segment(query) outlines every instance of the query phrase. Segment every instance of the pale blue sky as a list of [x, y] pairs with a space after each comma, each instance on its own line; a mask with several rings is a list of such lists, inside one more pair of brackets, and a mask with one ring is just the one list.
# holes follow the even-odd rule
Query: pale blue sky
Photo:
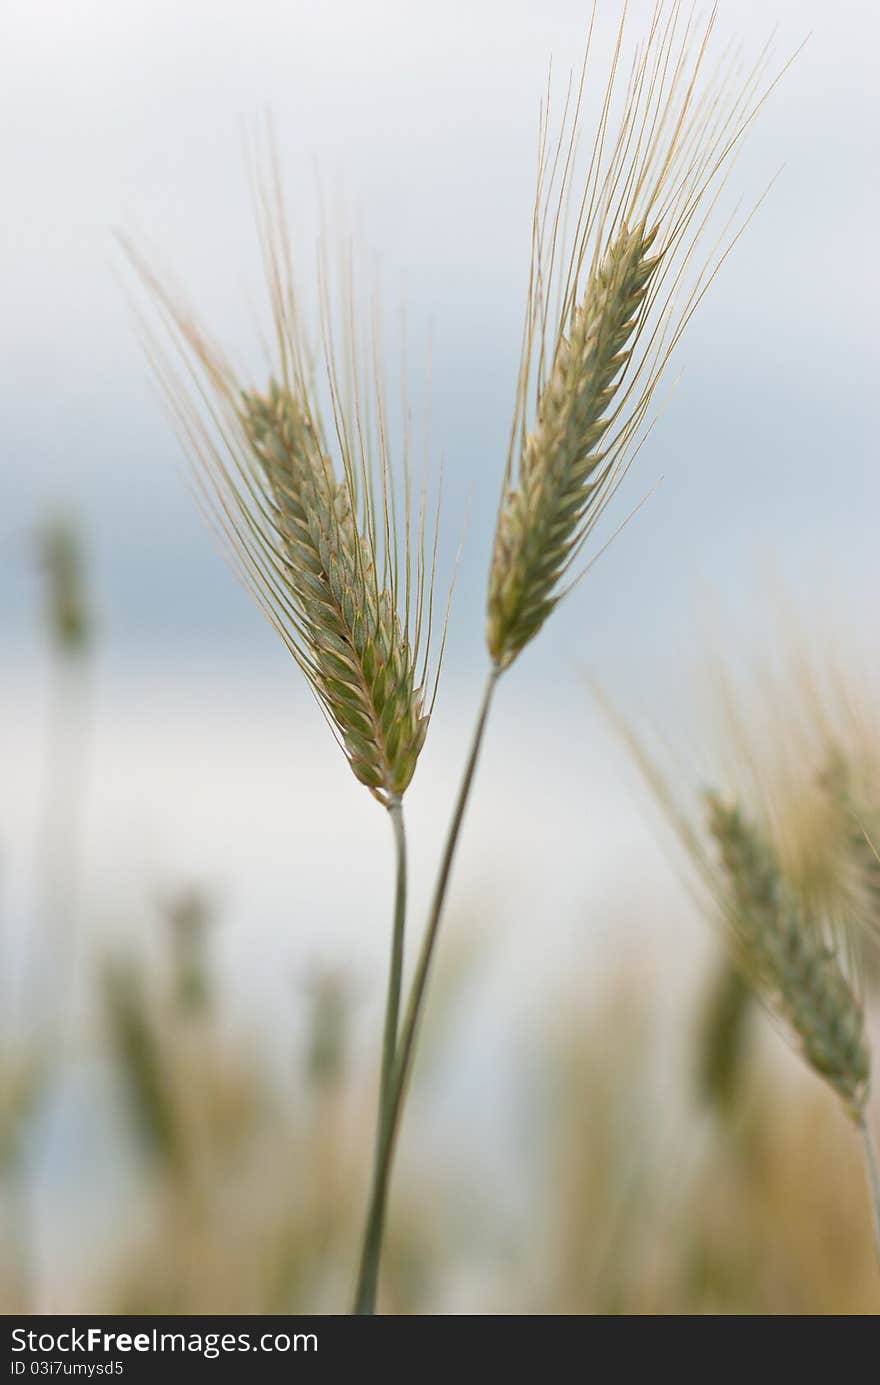
[[[565, 0], [533, 4], [304, 3], [126, 0], [6, 0], [0, 56], [0, 160], [6, 209], [0, 229], [0, 458], [0, 623], [15, 644], [33, 616], [32, 579], [22, 560], [21, 536], [51, 505], [68, 504], [80, 514], [95, 551], [107, 639], [119, 648], [245, 641], [252, 656], [270, 653], [271, 639], [217, 558], [181, 480], [179, 450], [154, 400], [129, 322], [110, 231], [122, 224], [160, 250], [224, 341], [234, 347], [249, 329], [260, 281], [241, 148], [241, 126], [273, 111], [294, 215], [308, 239], [315, 224], [315, 178], [356, 207], [393, 302], [402, 292], [415, 335], [434, 336], [434, 444], [446, 456], [450, 542], [469, 489], [474, 503], [452, 637], [452, 663], [479, 658], [483, 577], [510, 409], [524, 281], [538, 100], [551, 54], [560, 70], [579, 60], [588, 9]], [[809, 603], [835, 582], [842, 607], [870, 612], [880, 573], [874, 390], [878, 288], [873, 242], [878, 218], [876, 18], [865, 3], [730, 2], [720, 5], [721, 33], [741, 32], [753, 51], [778, 17], [780, 61], [811, 28], [814, 36], [762, 116], [733, 177], [749, 202], [783, 164], [779, 180], [695, 319], [677, 359], [682, 378], [620, 501], [619, 514], [662, 475], [664, 484], [545, 636], [542, 656], [659, 661], [691, 642], [696, 588], [707, 581], [737, 605], [760, 596], [759, 566], [769, 559]], [[618, 6], [602, 3], [599, 23], [609, 24]]]

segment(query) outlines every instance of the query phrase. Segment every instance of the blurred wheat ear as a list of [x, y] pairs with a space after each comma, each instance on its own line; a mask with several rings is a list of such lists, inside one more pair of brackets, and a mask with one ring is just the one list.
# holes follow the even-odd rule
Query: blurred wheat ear
[[735, 804], [726, 803], [715, 793], [707, 795], [710, 831], [718, 849], [726, 887], [718, 893], [744, 967], [771, 1011], [785, 1022], [808, 1066], [834, 1090], [862, 1134], [866, 1154], [878, 1256], [880, 1252], [880, 1172], [868, 1111], [872, 1059], [865, 1032], [864, 1010], [844, 969], [842, 944], [832, 924], [808, 917], [783, 878], [774, 849]]
[[[433, 706], [440, 663], [429, 688], [428, 667], [432, 639], [439, 504], [429, 527], [426, 480], [415, 495], [406, 423], [402, 430], [400, 465], [392, 465], [389, 421], [382, 377], [379, 321], [360, 310], [346, 273], [342, 301], [332, 295], [323, 248], [316, 269], [320, 302], [316, 344], [304, 327], [292, 270], [292, 250], [273, 147], [269, 173], [257, 173], [255, 189], [259, 231], [272, 311], [276, 352], [264, 385], [245, 383], [200, 328], [181, 295], [167, 286], [127, 238], [122, 245], [167, 330], [163, 341], [141, 316], [141, 335], [191, 460], [206, 513], [238, 572], [302, 670], [356, 777], [387, 807], [398, 801], [413, 777]], [[314, 366], [316, 357], [323, 361], [323, 393], [330, 403], [332, 428], [323, 426]], [[328, 437], [333, 436], [339, 463], [332, 460]], [[336, 348], [341, 319], [345, 346]]]
[[64, 655], [77, 655], [87, 650], [92, 638], [92, 619], [88, 598], [82, 538], [77, 526], [69, 519], [59, 516], [46, 523], [38, 533], [38, 554], [46, 579], [47, 624], [54, 646]]
[[[878, 735], [871, 690], [851, 669], [828, 662], [824, 641], [821, 659], [787, 613], [774, 637], [772, 658], [758, 661], [747, 687], [740, 687], [730, 656], [712, 662], [713, 710], [720, 727], [725, 782], [734, 786], [728, 795], [706, 794], [706, 832], [679, 803], [671, 784], [620, 715], [599, 695], [686, 853], [701, 885], [700, 904], [724, 925], [733, 958], [745, 982], [782, 1027], [809, 1068], [833, 1090], [862, 1135], [869, 1174], [878, 1250], [880, 1254], [880, 1181], [870, 1119], [871, 1056], [862, 994], [872, 930], [877, 928], [880, 873], [868, 826], [877, 820]], [[745, 999], [731, 976], [736, 1013]]]
[[707, 795], [709, 828], [717, 847], [726, 885], [720, 896], [744, 966], [775, 1013], [786, 1021], [807, 1064], [833, 1088], [857, 1123], [862, 1123], [870, 1078], [870, 1055], [865, 1035], [863, 1008], [845, 972], [834, 932], [806, 916], [784, 881], [774, 850], [736, 804], [727, 804], [716, 794]]

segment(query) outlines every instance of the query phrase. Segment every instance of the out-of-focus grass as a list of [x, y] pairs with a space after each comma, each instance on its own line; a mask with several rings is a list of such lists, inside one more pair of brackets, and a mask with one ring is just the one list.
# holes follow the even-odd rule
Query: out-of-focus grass
[[[383, 1309], [394, 1312], [432, 1311], [450, 1304], [477, 1312], [621, 1313], [871, 1313], [880, 1310], [880, 1285], [873, 1253], [859, 1149], [846, 1122], [815, 1082], [780, 1062], [777, 1039], [757, 1008], [748, 1015], [749, 1043], [739, 1050], [738, 1080], [713, 1090], [700, 1062], [663, 1077], [671, 1110], [653, 1089], [663, 1040], [656, 998], [627, 962], [586, 1013], [574, 1003], [551, 1016], [551, 1039], [523, 1072], [519, 1100], [529, 1119], [529, 1211], [514, 1242], [490, 1187], [470, 1235], [456, 1214], [456, 1187], [436, 1164], [408, 1162], [393, 1206]], [[68, 1301], [59, 1310], [154, 1313], [338, 1311], [349, 1290], [368, 1157], [372, 1113], [359, 1077], [349, 1076], [345, 987], [338, 977], [314, 978], [301, 1000], [311, 1011], [299, 1073], [286, 1085], [259, 1060], [252, 1034], [231, 1027], [214, 999], [195, 1008], [182, 1001], [174, 964], [152, 972], [136, 958], [104, 965], [98, 1001], [127, 1124], [119, 1155], [134, 1163], [132, 1221], [87, 1285], [76, 1281], [77, 1248], [71, 1245]], [[2, 1167], [7, 1214], [17, 1221], [17, 1236], [2, 1237], [0, 1280], [3, 1311], [26, 1311], [40, 1291], [16, 1261], [26, 1251], [27, 1211], [8, 1160]], [[720, 999], [714, 973], [688, 1016], [691, 1056], [708, 1035], [705, 1006]], [[475, 1284], [464, 1303], [455, 1282], [464, 1262]]]
[[[522, 1210], [514, 1216], [484, 1162], [478, 1187], [418, 1123], [430, 1102], [415, 1102], [392, 1204], [380, 1307], [386, 1312], [707, 1313], [872, 1313], [880, 1310], [880, 1291], [858, 1142], [833, 1101], [785, 1055], [763, 1013], [727, 963], [712, 966], [671, 1020], [662, 978], [621, 939], [619, 959], [601, 985], [571, 985], [571, 1000], [554, 999], [544, 1024], [522, 1017], [525, 1063], [514, 1065], [508, 1103], [518, 1112], [516, 1166]], [[117, 1235], [104, 1237], [85, 1274], [78, 1244], [57, 1239], [51, 1305], [55, 1311], [174, 1313], [340, 1312], [349, 1301], [373, 1136], [373, 1087], [355, 1050], [358, 977], [318, 970], [290, 993], [302, 1044], [282, 1072], [270, 1061], [256, 1023], [237, 1016], [215, 974], [216, 922], [209, 892], [184, 890], [162, 902], [160, 946], [141, 954], [123, 927], [110, 953], [83, 957], [89, 1000], [80, 1013], [58, 968], [28, 972], [32, 983], [59, 987], [34, 1006], [2, 977], [7, 1022], [0, 1031], [0, 1312], [19, 1313], [45, 1308], [44, 1264], [38, 1251], [41, 1184], [34, 1171], [49, 1162], [57, 1196], [71, 1203], [81, 1194], [81, 1170], [47, 1114], [83, 1068], [96, 1062], [113, 1073], [100, 1098], [115, 1117], [104, 1125], [106, 1163], [125, 1169]], [[458, 1026], [464, 983], [474, 983], [505, 923], [483, 898], [478, 931], [470, 917], [446, 939], [414, 1083], [429, 1089]], [[806, 698], [789, 730], [797, 749], [774, 779], [774, 815], [787, 842], [824, 842], [825, 787], [802, 753]], [[67, 637], [88, 615], [49, 622], [58, 653], [80, 664], [89, 643]], [[791, 853], [814, 887], [818, 860], [826, 894], [833, 857], [812, 847]], [[51, 929], [75, 920], [45, 918], [46, 938], [35, 921], [30, 950], [46, 949]], [[462, 1121], [450, 1144], [466, 1152], [471, 1132]], [[852, 762], [864, 768], [878, 761], [860, 742]], [[817, 766], [842, 737], [823, 735]], [[875, 878], [868, 869], [855, 882], [866, 898]], [[755, 759], [741, 755], [743, 773], [755, 777]], [[81, 795], [70, 791], [70, 823]]]
[[707, 1040], [717, 1069], [723, 1023], [707, 1023], [707, 1008], [730, 1012], [730, 992], [713, 973], [691, 1019], [694, 1069], [679, 1074], [678, 1091], [663, 1082], [661, 1100], [653, 1089], [661, 1037], [652, 1018], [653, 1003], [625, 971], [592, 1015], [580, 1021], [568, 1014], [560, 1062], [561, 1096], [547, 1138], [556, 1141], [554, 1175], [541, 1192], [556, 1232], [550, 1243], [544, 1312], [681, 1314], [704, 1313], [791, 1314], [874, 1313], [880, 1309], [880, 1285], [873, 1246], [860, 1147], [848, 1123], [815, 1079], [798, 1072], [757, 1005], [746, 1011], [728, 1034], [735, 1046], [735, 1064], [725, 1064], [723, 1083], [707, 1084]]

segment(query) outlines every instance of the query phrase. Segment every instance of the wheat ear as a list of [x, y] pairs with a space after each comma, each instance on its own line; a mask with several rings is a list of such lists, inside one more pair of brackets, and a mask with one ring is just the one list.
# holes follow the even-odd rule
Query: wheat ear
[[864, 1011], [842, 966], [838, 941], [833, 931], [821, 929], [806, 913], [784, 881], [775, 851], [738, 808], [713, 793], [707, 796], [710, 831], [717, 846], [729, 891], [721, 899], [742, 964], [771, 1010], [786, 1024], [808, 1066], [835, 1091], [863, 1137], [877, 1251], [880, 1257], [880, 1178], [868, 1111], [872, 1059], [865, 1034]]
[[775, 851], [735, 804], [726, 804], [716, 793], [708, 795], [709, 828], [718, 850], [728, 885], [726, 914], [745, 966], [772, 1009], [787, 1023], [807, 1064], [833, 1088], [858, 1123], [862, 1119], [870, 1077], [870, 1055], [865, 1038], [863, 1010], [841, 966], [834, 940], [821, 930], [814, 920], [807, 918], [784, 881]]
[[[542, 115], [529, 282], [512, 428], [496, 526], [487, 593], [487, 647], [494, 665], [503, 670], [511, 664], [586, 569], [577, 566], [581, 551], [644, 437], [650, 402], [683, 330], [733, 240], [698, 262], [698, 250], [732, 154], [767, 95], [765, 53], [745, 79], [729, 54], [712, 72], [705, 71], [715, 13], [702, 29], [680, 4], [658, 1], [646, 40], [636, 54], [627, 82], [619, 82], [625, 6], [596, 136], [570, 233], [568, 228], [589, 50], [555, 145], [550, 145], [547, 115]], [[611, 123], [621, 101], [618, 127]]]
[[607, 412], [613, 400], [615, 385], [630, 360], [639, 320], [659, 258], [649, 253], [659, 230], [640, 224], [631, 231], [624, 225], [608, 247], [581, 302], [573, 312], [570, 327], [557, 343], [550, 377], [541, 394], [536, 425], [525, 442], [518, 484], [506, 486], [497, 523], [489, 581], [487, 639], [490, 657], [504, 669], [538, 631], [558, 600], [556, 593], [589, 506], [605, 478], [602, 444], [613, 422]]
[[413, 649], [404, 632], [390, 589], [380, 586], [370, 539], [357, 528], [349, 485], [337, 479], [305, 409], [287, 388], [272, 380], [265, 396], [246, 391], [242, 397], [242, 425], [263, 470], [268, 491], [266, 506], [279, 547], [278, 563], [289, 593], [302, 642], [302, 658], [314, 690], [336, 726], [354, 775], [387, 804], [404, 793], [412, 778], [427, 729], [423, 690], [419, 687]]
[[[216, 346], [210, 342], [179, 292], [172, 291], [128, 241], [123, 244], [166, 329], [161, 339], [142, 315], [140, 333], [190, 458], [202, 505], [232, 564], [299, 665], [356, 777], [388, 808], [398, 801], [413, 778], [436, 693], [439, 665], [430, 686], [427, 674], [433, 631], [435, 557], [439, 509], [429, 527], [425, 486], [414, 498], [407, 423], [403, 426], [400, 463], [392, 466], [389, 421], [380, 366], [379, 326], [355, 302], [348, 265], [340, 301], [334, 297], [322, 251], [319, 261], [320, 315], [316, 334], [307, 332], [301, 319], [290, 239], [273, 149], [271, 169], [254, 180], [259, 230], [277, 347], [264, 388], [245, 383]], [[315, 359], [324, 360], [324, 394], [331, 406], [331, 428], [324, 428], [315, 380]], [[345, 345], [336, 345], [341, 319]], [[326, 439], [333, 436], [336, 462]]]

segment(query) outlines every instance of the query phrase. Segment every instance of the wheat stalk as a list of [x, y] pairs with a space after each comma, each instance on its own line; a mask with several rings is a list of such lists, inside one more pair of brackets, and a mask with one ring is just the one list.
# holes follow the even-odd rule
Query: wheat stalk
[[[715, 13], [702, 25], [676, 0], [659, 0], [627, 77], [622, 62], [625, 4], [586, 171], [575, 159], [593, 30], [573, 98], [569, 93], [557, 143], [551, 147], [548, 109], [542, 109], [529, 288], [513, 419], [488, 587], [489, 676], [444, 852], [403, 1025], [397, 1036], [406, 872], [401, 796], [412, 778], [430, 713], [420, 641], [430, 644], [433, 565], [425, 560], [423, 502], [413, 563], [411, 486], [405, 481], [402, 568], [382, 395], [376, 390], [374, 412], [366, 407], [353, 348], [354, 404], [345, 408], [327, 313], [321, 334], [342, 474], [333, 469], [315, 397], [311, 356], [304, 346], [277, 181], [259, 190], [262, 236], [279, 350], [269, 382], [262, 390], [244, 386], [174, 298], [134, 256], [198, 386], [196, 399], [154, 351], [176, 417], [195, 455], [208, 503], [248, 584], [304, 672], [357, 777], [389, 808], [395, 832], [398, 875], [374, 1177], [356, 1294], [356, 1312], [373, 1312], [392, 1153], [452, 865], [497, 681], [578, 578], [577, 558], [639, 445], [650, 402], [670, 354], [729, 245], [693, 270], [694, 257], [735, 147], [764, 99], [765, 56], [744, 79], [733, 52], [711, 74], [705, 70]], [[364, 438], [375, 424], [378, 479]]]
[[[202, 503], [237, 571], [299, 665], [357, 779], [388, 809], [394, 839], [396, 878], [376, 1136], [376, 1169], [381, 1169], [387, 1145], [403, 970], [408, 858], [401, 800], [413, 777], [433, 707], [445, 639], [445, 624], [432, 688], [428, 688], [427, 670], [432, 641], [439, 505], [429, 535], [426, 484], [414, 499], [406, 406], [399, 469], [390, 464], [390, 429], [381, 374], [378, 323], [364, 324], [351, 290], [351, 266], [346, 270], [341, 311], [346, 346], [340, 350], [324, 256], [319, 260], [320, 346], [338, 461], [334, 466], [315, 387], [314, 351], [303, 328], [291, 266], [292, 256], [273, 145], [270, 172], [255, 181], [259, 228], [277, 347], [264, 388], [246, 384], [199, 327], [194, 316], [127, 241], [125, 247], [162, 320], [173, 346], [171, 353], [142, 318], [141, 333], [175, 421], [191, 457]], [[366, 1271], [374, 1285], [384, 1221], [384, 1198], [378, 1211], [372, 1199], [365, 1243]]]
[[[548, 109], [542, 109], [529, 286], [513, 420], [488, 583], [487, 643], [491, 664], [447, 838], [397, 1049], [386, 1136], [375, 1178], [365, 1247], [356, 1299], [357, 1311], [372, 1312], [375, 1299], [378, 1245], [394, 1145], [452, 867], [498, 678], [508, 668], [580, 575], [572, 570], [583, 547], [639, 444], [640, 432], [662, 370], [726, 249], [692, 271], [693, 261], [731, 154], [769, 91], [760, 91], [766, 64], [763, 56], [744, 80], [731, 54], [708, 76], [704, 69], [715, 13], [702, 28], [680, 4], [658, 0], [646, 38], [635, 54], [629, 78], [621, 81], [625, 4], [587, 168], [581, 181], [576, 156], [593, 25], [574, 98], [567, 101], [558, 140], [551, 149]], [[574, 195], [577, 207], [572, 235], [566, 235], [567, 212]], [[529, 426], [528, 396], [536, 386], [535, 421]]]

